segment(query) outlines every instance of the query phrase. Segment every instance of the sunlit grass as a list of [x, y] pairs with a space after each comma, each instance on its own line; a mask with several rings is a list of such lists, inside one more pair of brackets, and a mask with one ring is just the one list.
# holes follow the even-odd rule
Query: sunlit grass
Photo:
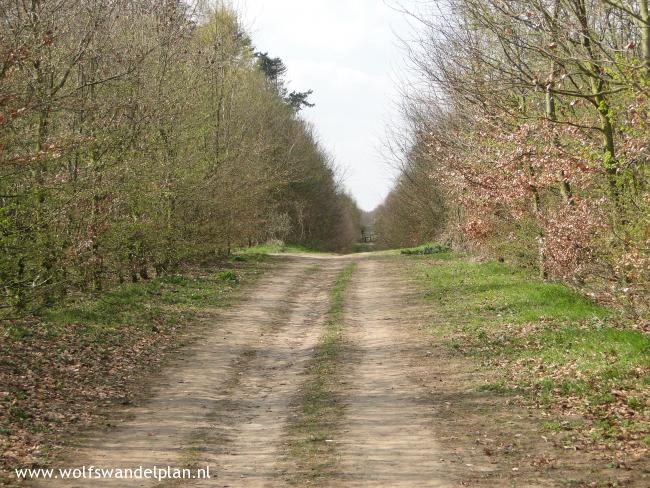
[[[596, 416], [613, 405], [622, 403], [639, 412], [647, 411], [649, 376], [645, 374], [650, 368], [650, 336], [640, 331], [624, 327], [613, 312], [561, 284], [543, 282], [526, 271], [495, 261], [477, 262], [467, 256], [451, 253], [406, 258], [426, 288], [426, 297], [433, 305], [437, 318], [428, 328], [451, 348], [500, 367], [494, 369], [494, 384], [484, 386], [485, 391], [508, 392], [518, 386], [520, 391], [530, 391], [544, 404], [551, 405], [569, 397]], [[609, 418], [606, 429], [594, 426], [603, 440], [621, 431], [624, 419]], [[626, 429], [632, 433], [648, 420], [635, 419]]]
[[45, 311], [43, 315], [43, 325], [49, 328], [51, 334], [55, 335], [66, 327], [72, 325], [78, 326], [78, 332], [94, 335], [105, 335], [118, 334], [121, 329], [139, 329], [143, 331], [149, 331], [174, 325], [179, 319], [181, 314], [188, 315], [195, 307], [218, 307], [226, 305], [233, 292], [239, 283], [239, 273], [243, 271], [223, 270], [201, 276], [181, 275], [172, 275], [140, 282], [123, 284], [96, 297], [69, 302]]
[[234, 252], [235, 255], [258, 255], [284, 253], [321, 253], [323, 252], [302, 245], [292, 244], [287, 244], [279, 242], [272, 242], [274, 243], [259, 244], [254, 246], [238, 248]]
[[[421, 265], [419, 272], [429, 285], [429, 297], [436, 300], [445, 312], [465, 322], [483, 323], [488, 316], [519, 323], [542, 319], [573, 320], [600, 319], [610, 314], [607, 310], [563, 285], [546, 283], [537, 280], [525, 272], [497, 262], [475, 263], [451, 253], [435, 254], [436, 262], [435, 266]], [[462, 307], [458, 307], [458, 303], [462, 303]]]

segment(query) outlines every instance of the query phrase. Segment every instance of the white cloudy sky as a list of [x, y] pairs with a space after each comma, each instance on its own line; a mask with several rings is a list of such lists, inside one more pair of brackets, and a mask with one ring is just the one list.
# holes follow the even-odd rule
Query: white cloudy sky
[[324, 146], [344, 170], [346, 185], [362, 209], [370, 210], [381, 202], [391, 186], [391, 172], [381, 153], [381, 142], [387, 123], [396, 121], [397, 80], [403, 76], [404, 54], [399, 38], [408, 37], [410, 30], [406, 17], [391, 7], [397, 3], [393, 0], [239, 0], [234, 3], [242, 13], [257, 49], [282, 58], [288, 68], [289, 87], [299, 91], [314, 90], [311, 100], [317, 106], [303, 110], [304, 117], [313, 122]]

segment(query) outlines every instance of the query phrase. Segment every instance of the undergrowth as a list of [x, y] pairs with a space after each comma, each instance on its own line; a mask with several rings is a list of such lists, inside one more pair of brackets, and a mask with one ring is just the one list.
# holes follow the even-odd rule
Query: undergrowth
[[448, 252], [437, 254], [435, 258], [419, 257], [411, 264], [427, 289], [426, 296], [435, 306], [436, 319], [430, 326], [430, 331], [438, 336], [452, 349], [479, 359], [492, 370], [494, 381], [482, 388], [494, 392], [520, 394], [542, 407], [562, 415], [579, 416], [583, 421], [563, 425], [569, 430], [573, 430], [583, 442], [600, 444], [607, 447], [640, 452], [647, 448], [650, 441], [649, 421], [650, 417], [650, 336], [629, 326], [612, 312], [564, 285], [542, 282], [527, 272], [499, 262], [476, 262], [467, 257]]

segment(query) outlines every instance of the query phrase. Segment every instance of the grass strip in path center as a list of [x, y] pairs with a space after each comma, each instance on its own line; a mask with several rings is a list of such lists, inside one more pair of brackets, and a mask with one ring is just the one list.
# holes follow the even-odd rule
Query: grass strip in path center
[[334, 393], [341, 376], [340, 357], [344, 342], [343, 337], [344, 323], [343, 316], [345, 296], [357, 263], [351, 263], [341, 270], [330, 293], [330, 305], [325, 329], [308, 368], [308, 378], [302, 388], [296, 403], [296, 417], [289, 427], [289, 452], [295, 467], [289, 475], [289, 482], [301, 486], [306, 482], [313, 483], [327, 478], [335, 468], [337, 459], [333, 439], [337, 426], [343, 414], [343, 405]]

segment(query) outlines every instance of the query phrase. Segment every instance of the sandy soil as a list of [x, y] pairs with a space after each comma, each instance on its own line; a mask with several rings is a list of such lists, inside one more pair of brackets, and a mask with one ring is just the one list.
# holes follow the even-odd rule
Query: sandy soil
[[89, 433], [75, 442], [60, 466], [136, 467], [141, 466], [210, 467], [212, 479], [159, 483], [152, 480], [48, 480], [36, 486], [129, 486], [281, 487], [289, 485], [291, 462], [286, 440], [302, 386], [307, 380], [308, 365], [325, 324], [329, 293], [338, 272], [351, 260], [359, 261], [346, 298], [343, 354], [339, 361], [340, 390], [335, 394], [344, 406], [333, 440], [337, 458], [336, 469], [323, 484], [338, 487], [580, 486], [598, 475], [593, 469], [594, 459], [579, 453], [568, 453], [540, 436], [538, 419], [530, 412], [512, 407], [505, 398], [476, 390], [486, 376], [469, 361], [449, 354], [421, 329], [426, 322], [442, 319], [426, 307], [416, 286], [403, 274], [398, 258], [382, 256], [342, 256], [293, 255], [258, 281], [238, 304], [205, 318], [213, 325], [156, 379], [149, 399], [140, 406], [124, 408], [119, 427]]
[[[285, 265], [259, 280], [243, 302], [225, 311], [215, 311], [214, 326], [165, 371], [152, 389], [151, 397], [144, 405], [126, 409], [120, 417], [129, 419], [109, 431], [92, 432], [75, 442], [60, 466], [85, 466], [129, 468], [163, 466], [210, 465], [213, 486], [254, 486], [254, 478], [265, 480], [275, 455], [273, 442], [278, 436], [287, 399], [298, 384], [303, 359], [317, 340], [327, 304], [327, 294], [339, 263], [335, 263], [326, 270], [319, 265], [320, 260], [288, 257]], [[75, 487], [96, 486], [155, 486], [156, 481], [114, 480], [48, 480], [34, 485]], [[239, 485], [229, 485], [236, 478]]]
[[399, 274], [386, 273], [387, 268], [385, 259], [360, 260], [348, 297], [346, 320], [347, 339], [346, 358], [351, 367], [348, 373], [349, 380], [342, 384], [340, 394], [345, 404], [346, 413], [340, 434], [340, 473], [337, 479], [331, 481], [334, 486], [364, 487], [369, 486], [412, 487], [418, 486], [437, 487], [458, 486], [449, 482], [444, 471], [444, 454], [429, 425], [430, 406], [422, 401], [425, 392], [411, 381], [409, 361], [414, 347], [408, 326], [416, 318], [418, 310], [408, 299], [409, 287]]

